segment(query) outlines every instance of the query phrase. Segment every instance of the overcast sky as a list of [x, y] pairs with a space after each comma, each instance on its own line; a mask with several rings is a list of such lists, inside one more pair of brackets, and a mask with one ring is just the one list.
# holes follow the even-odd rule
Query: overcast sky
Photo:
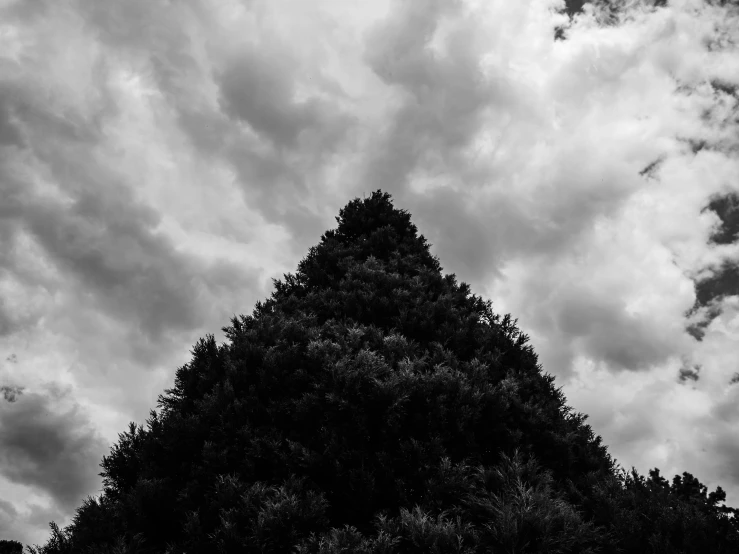
[[703, 0], [674, 0], [657, 10], [629, 0], [617, 20], [589, 8], [569, 22], [562, 0], [310, 0], [0, 0], [0, 488], [0, 538], [43, 544], [49, 536], [48, 521], [66, 525], [85, 496], [100, 493], [99, 461], [131, 420], [142, 424], [199, 337], [219, 332], [233, 314], [247, 314], [272, 291], [271, 278], [293, 270], [347, 202], [379, 188], [392, 194], [396, 206], [408, 210], [445, 268], [492, 302], [496, 313], [511, 313], [574, 408], [582, 412], [623, 468], [659, 468], [666, 477], [689, 470], [712, 490], [719, 484], [727, 491], [727, 504], [739, 507], [739, 386], [730, 382], [739, 368], [739, 281], [737, 275], [739, 210], [732, 212], [739, 190], [739, 7], [712, 7]]

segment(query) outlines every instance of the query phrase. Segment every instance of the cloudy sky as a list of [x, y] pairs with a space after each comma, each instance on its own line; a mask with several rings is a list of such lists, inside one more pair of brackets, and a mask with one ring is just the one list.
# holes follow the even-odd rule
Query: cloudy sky
[[272, 291], [271, 278], [293, 270], [350, 199], [380, 188], [410, 213], [444, 267], [492, 302], [495, 312], [513, 314], [574, 408], [585, 413], [621, 466], [645, 472], [656, 466], [668, 477], [689, 470], [712, 489], [719, 484], [727, 491], [727, 504], [739, 507], [739, 386], [731, 383], [739, 369], [739, 245], [734, 242], [739, 216], [739, 8], [705, 0], [620, 1], [618, 11], [588, 5], [570, 21], [563, 0], [310, 0], [0, 0], [0, 537], [41, 544], [49, 537], [48, 521], [66, 525], [85, 496], [100, 493], [99, 461], [131, 420], [142, 424], [199, 337], [219, 331], [233, 314], [247, 313]]

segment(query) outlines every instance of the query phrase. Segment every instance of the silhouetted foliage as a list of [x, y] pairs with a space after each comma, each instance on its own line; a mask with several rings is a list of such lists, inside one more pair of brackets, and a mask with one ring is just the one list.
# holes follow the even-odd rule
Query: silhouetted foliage
[[23, 544], [17, 541], [9, 540], [0, 540], [0, 554], [23, 554]]
[[252, 315], [235, 317], [224, 330], [229, 343], [219, 345], [210, 334], [194, 345], [191, 361], [177, 370], [173, 388], [166, 390], [144, 426], [133, 423], [102, 461], [103, 494], [85, 500], [70, 526], [62, 531], [52, 522], [52, 536], [44, 547], [28, 548], [34, 554], [89, 553], [233, 553], [248, 552], [341, 553], [516, 552], [539, 553], [727, 553], [739, 550], [739, 535], [733, 509], [718, 506], [726, 497], [720, 488], [707, 495], [706, 488], [687, 472], [669, 483], [654, 469], [648, 479], [617, 466], [581, 414], [572, 411], [551, 375], [543, 373], [534, 351], [509, 315], [494, 315], [490, 302], [471, 294], [469, 286], [445, 274], [406, 212], [394, 208], [389, 195], [378, 190], [365, 200], [355, 199], [340, 211], [337, 228], [326, 232], [300, 263], [297, 272], [274, 282], [275, 290], [268, 300], [257, 303]]

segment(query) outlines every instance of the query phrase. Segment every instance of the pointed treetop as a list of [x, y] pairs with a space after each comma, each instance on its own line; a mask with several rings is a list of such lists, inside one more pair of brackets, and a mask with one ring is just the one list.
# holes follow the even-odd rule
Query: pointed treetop
[[369, 236], [374, 232], [384, 227], [390, 226], [395, 232], [401, 242], [405, 237], [417, 238], [417, 228], [411, 221], [410, 215], [407, 211], [395, 208], [392, 203], [390, 194], [379, 189], [372, 193], [370, 197], [362, 199], [356, 198], [348, 203], [345, 207], [340, 210], [339, 216], [335, 218], [339, 225], [335, 235], [350, 241], [363, 236]]
[[391, 195], [378, 189], [368, 198], [356, 198], [341, 209], [337, 218], [338, 228], [325, 231], [319, 244], [311, 248], [307, 256], [299, 263], [296, 275], [285, 274], [286, 290], [278, 281], [274, 281], [279, 296], [283, 291], [290, 294], [304, 287], [311, 289], [334, 286], [342, 279], [353, 264], [361, 264], [372, 257], [382, 264], [390, 264], [387, 268], [396, 273], [417, 275], [421, 270], [429, 270], [434, 273], [441, 273], [441, 267], [437, 258], [431, 254], [427, 241], [412, 222], [408, 212], [394, 207], [391, 201]]

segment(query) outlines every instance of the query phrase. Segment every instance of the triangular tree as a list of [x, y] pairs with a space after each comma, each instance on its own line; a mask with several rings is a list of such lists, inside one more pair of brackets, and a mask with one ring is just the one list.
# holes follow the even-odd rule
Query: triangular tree
[[724, 498], [720, 489], [709, 496], [689, 473], [671, 488], [656, 472], [648, 483], [634, 471], [624, 476], [580, 413], [573, 413], [511, 317], [494, 315], [490, 305], [452, 275], [446, 275], [405, 211], [394, 208], [389, 195], [378, 190], [365, 200], [355, 199], [340, 211], [337, 229], [327, 231], [293, 273], [277, 281], [271, 298], [257, 304], [251, 316], [234, 317], [225, 331], [229, 343], [218, 345], [212, 335], [195, 344], [192, 360], [177, 371], [174, 387], [159, 397], [159, 412], [151, 411], [146, 428], [133, 424], [102, 461], [104, 490], [100, 498], [87, 498], [67, 530], [57, 529], [41, 553], [83, 552], [198, 553], [276, 552], [316, 553], [363, 552], [550, 552], [736, 552], [737, 527], [716, 504]]

